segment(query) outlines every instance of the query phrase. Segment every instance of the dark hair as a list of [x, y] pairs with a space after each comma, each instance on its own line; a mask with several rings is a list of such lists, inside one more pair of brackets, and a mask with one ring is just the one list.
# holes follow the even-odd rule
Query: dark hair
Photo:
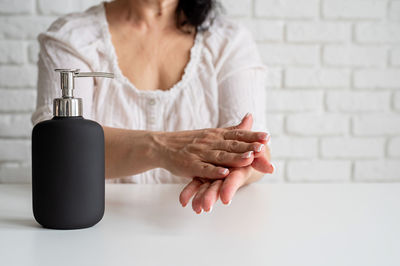
[[179, 0], [176, 12], [177, 17], [178, 29], [189, 25], [199, 29], [202, 29], [204, 25], [203, 25], [206, 20], [217, 7], [217, 3], [216, 0]]

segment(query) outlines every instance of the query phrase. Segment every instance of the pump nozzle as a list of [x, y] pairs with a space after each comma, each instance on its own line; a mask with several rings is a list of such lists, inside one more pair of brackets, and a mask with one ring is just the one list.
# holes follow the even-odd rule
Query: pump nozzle
[[53, 112], [54, 116], [60, 116], [64, 117], [75, 116], [82, 116], [82, 99], [78, 98], [74, 98], [73, 92], [75, 85], [75, 77], [97, 77], [114, 78], [114, 73], [98, 72], [82, 72], [78, 69], [55, 69], [55, 71], [60, 73], [60, 82], [62, 93], [62, 98], [58, 98], [54, 99], [53, 104]]

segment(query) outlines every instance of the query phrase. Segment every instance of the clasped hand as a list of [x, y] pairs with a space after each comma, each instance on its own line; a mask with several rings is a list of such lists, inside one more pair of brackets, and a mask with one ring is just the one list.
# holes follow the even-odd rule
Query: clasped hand
[[[213, 132], [207, 132], [208, 135], [204, 138], [196, 138], [191, 142], [195, 145], [187, 145], [179, 152], [184, 156], [192, 157], [194, 153], [200, 157], [199, 163], [195, 164], [192, 163], [187, 166], [195, 170], [196, 175], [185, 187], [182, 191], [179, 198], [181, 204], [184, 208], [192, 198], [192, 207], [195, 212], [199, 214], [203, 211], [210, 212], [213, 206], [219, 198], [225, 204], [229, 205], [237, 190], [241, 187], [257, 180], [265, 173], [273, 173], [274, 169], [273, 165], [269, 162], [270, 158], [269, 143], [270, 137], [267, 133], [261, 132], [250, 132], [253, 122], [251, 114], [247, 114], [242, 120], [239, 125], [224, 129], [214, 129], [218, 131], [213, 136]], [[186, 165], [182, 165], [176, 169], [169, 169], [172, 173], [179, 174], [185, 174]], [[196, 145], [211, 145], [214, 148], [206, 149], [199, 149]], [[210, 138], [218, 139], [221, 136], [221, 141], [216, 141], [210, 142]], [[173, 158], [179, 159], [175, 152]], [[197, 151], [189, 151], [194, 148]]]

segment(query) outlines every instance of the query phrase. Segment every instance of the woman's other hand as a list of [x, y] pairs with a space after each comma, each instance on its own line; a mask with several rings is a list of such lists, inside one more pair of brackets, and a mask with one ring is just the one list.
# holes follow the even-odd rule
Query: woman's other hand
[[[203, 211], [210, 212], [213, 206], [219, 198], [220, 198], [223, 203], [229, 205], [238, 189], [247, 184], [252, 182], [252, 177], [255, 169], [251, 166], [245, 166], [247, 167], [236, 168], [232, 169], [229, 175], [224, 179], [214, 180], [199, 178], [194, 178], [181, 192], [179, 199], [183, 207], [187, 205], [192, 197], [192, 209], [199, 214]], [[269, 171], [273, 173], [273, 166]]]
[[239, 125], [229, 128], [204, 129], [200, 130], [159, 133], [155, 133], [152, 138], [155, 144], [161, 166], [175, 175], [190, 177], [200, 177], [212, 179], [217, 179], [226, 177], [229, 173], [228, 167], [243, 167], [251, 165], [257, 154], [264, 150], [264, 143], [268, 138], [268, 134], [264, 132], [253, 132], [243, 129], [249, 122], [250, 116], [246, 116]]
[[[265, 173], [270, 173], [271, 169], [273, 167], [270, 162], [270, 152], [269, 147], [270, 137], [269, 133], [266, 138], [259, 142], [263, 144], [260, 151], [256, 153], [254, 153], [254, 160], [251, 165], [256, 170]], [[251, 130], [252, 128], [253, 122], [253, 118], [251, 114], [247, 114], [240, 124], [236, 126], [232, 127], [232, 128], [236, 129], [245, 130]]]

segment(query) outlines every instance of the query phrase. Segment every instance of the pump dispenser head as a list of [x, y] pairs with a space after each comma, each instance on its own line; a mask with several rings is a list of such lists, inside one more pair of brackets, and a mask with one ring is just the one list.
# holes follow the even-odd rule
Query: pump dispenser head
[[61, 117], [82, 116], [82, 98], [74, 98], [73, 92], [75, 85], [75, 81], [74, 83], [76, 77], [99, 77], [114, 78], [114, 73], [98, 72], [82, 72], [78, 69], [55, 69], [55, 71], [60, 73], [60, 82], [62, 93], [62, 98], [58, 98], [54, 99], [53, 104], [53, 115], [57, 117]]

